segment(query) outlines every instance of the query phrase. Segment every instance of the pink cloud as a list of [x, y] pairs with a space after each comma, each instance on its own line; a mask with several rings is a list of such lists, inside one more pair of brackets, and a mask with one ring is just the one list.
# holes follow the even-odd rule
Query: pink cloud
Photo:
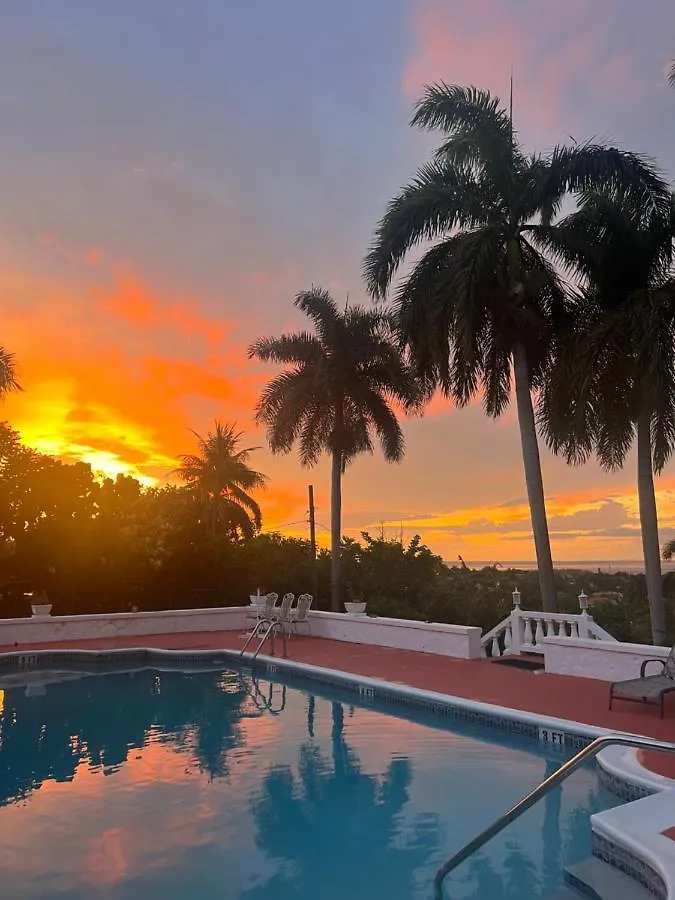
[[609, 102], [638, 101], [641, 91], [633, 57], [611, 47], [604, 21], [612, 0], [571, 0], [557, 8], [548, 5], [544, 14], [540, 5], [518, 0], [416, 0], [412, 15], [413, 52], [406, 64], [402, 76], [402, 88], [406, 97], [416, 100], [425, 84], [439, 80], [488, 88], [508, 103], [510, 71], [514, 71], [514, 105], [515, 121], [526, 143], [544, 147], [566, 140], [571, 132], [579, 140], [603, 130], [602, 119], [595, 119], [589, 130], [584, 117], [584, 100], [588, 97]]

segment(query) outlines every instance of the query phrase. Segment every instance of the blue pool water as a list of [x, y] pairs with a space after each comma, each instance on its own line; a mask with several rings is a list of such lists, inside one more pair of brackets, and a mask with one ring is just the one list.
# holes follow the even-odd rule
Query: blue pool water
[[[354, 705], [354, 696], [309, 686], [300, 691], [247, 674], [140, 670], [93, 675], [44, 672], [0, 678], [0, 713], [0, 897], [15, 900], [90, 900], [184, 900], [429, 900], [434, 872], [442, 861], [560, 764], [564, 757], [524, 738], [414, 714], [415, 722], [403, 717], [398, 708]], [[464, 865], [446, 883], [446, 896], [458, 900], [536, 900], [561, 890], [563, 867], [588, 855], [590, 846], [589, 814], [618, 802], [599, 786], [592, 768], [582, 770]]]

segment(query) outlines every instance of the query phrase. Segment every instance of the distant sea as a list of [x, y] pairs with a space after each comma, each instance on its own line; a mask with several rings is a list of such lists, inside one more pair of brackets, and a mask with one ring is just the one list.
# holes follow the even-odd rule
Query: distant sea
[[[567, 570], [571, 569], [605, 573], [609, 574], [622, 573], [636, 574], [644, 572], [644, 563], [640, 560], [558, 560], [554, 563], [556, 569]], [[529, 571], [536, 569], [536, 561], [498, 561], [498, 567], [505, 569], [515, 569]], [[472, 569], [479, 569], [495, 565], [495, 560], [483, 561], [475, 561], [466, 559], [465, 564]], [[662, 561], [662, 569], [663, 573], [675, 571], [675, 561], [671, 562]], [[462, 565], [459, 561], [444, 560], [449, 567]]]

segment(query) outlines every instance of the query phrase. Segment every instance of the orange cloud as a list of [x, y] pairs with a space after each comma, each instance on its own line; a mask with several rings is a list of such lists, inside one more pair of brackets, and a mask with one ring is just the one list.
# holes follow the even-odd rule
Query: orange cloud
[[100, 302], [102, 308], [138, 328], [153, 330], [165, 328], [173, 329], [188, 338], [202, 338], [210, 344], [219, 344], [225, 340], [227, 332], [225, 323], [201, 315], [195, 311], [199, 304], [195, 297], [184, 297], [177, 300], [162, 298], [152, 292], [150, 288], [141, 281], [138, 275], [125, 267], [117, 267], [114, 272], [112, 285], [104, 290], [96, 289], [95, 293], [101, 295]]

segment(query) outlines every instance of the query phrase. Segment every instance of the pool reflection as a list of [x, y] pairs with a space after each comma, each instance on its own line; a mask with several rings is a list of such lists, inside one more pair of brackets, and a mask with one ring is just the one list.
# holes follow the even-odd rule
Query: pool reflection
[[405, 823], [402, 813], [408, 801], [413, 772], [411, 761], [406, 758], [391, 759], [382, 776], [365, 774], [354, 751], [348, 745], [344, 736], [344, 706], [339, 702], [332, 702], [331, 759], [311, 741], [313, 724], [308, 714], [308, 742], [300, 746], [296, 775], [289, 766], [271, 765], [253, 801], [253, 815], [256, 827], [256, 843], [267, 855], [285, 862], [268, 881], [244, 893], [245, 900], [271, 900], [275, 898], [307, 898], [319, 895], [323, 898], [409, 897], [413, 895], [412, 880], [415, 872], [438, 846], [440, 831], [438, 815], [420, 815]]

